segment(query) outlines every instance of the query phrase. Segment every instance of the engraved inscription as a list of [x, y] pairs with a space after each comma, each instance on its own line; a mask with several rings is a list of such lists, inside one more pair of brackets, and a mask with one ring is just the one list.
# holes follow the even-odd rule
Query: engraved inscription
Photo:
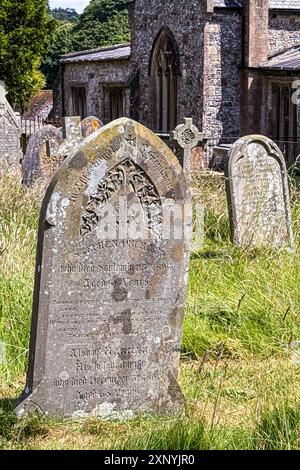
[[231, 222], [233, 226], [234, 241], [240, 245], [270, 245], [278, 247], [290, 244], [291, 238], [287, 179], [284, 160], [279, 150], [269, 139], [262, 137], [261, 142], [257, 136], [252, 140], [250, 136], [237, 142], [233, 148], [230, 163], [231, 172], [229, 183], [231, 190], [231, 204], [233, 212]]

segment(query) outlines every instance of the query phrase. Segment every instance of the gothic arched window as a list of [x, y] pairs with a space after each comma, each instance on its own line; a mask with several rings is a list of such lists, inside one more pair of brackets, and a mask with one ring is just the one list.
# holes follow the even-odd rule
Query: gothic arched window
[[152, 80], [153, 102], [153, 122], [155, 131], [168, 132], [176, 127], [177, 121], [177, 90], [179, 70], [178, 57], [176, 44], [171, 34], [167, 29], [163, 29], [156, 40], [153, 49], [152, 54], [150, 71]]

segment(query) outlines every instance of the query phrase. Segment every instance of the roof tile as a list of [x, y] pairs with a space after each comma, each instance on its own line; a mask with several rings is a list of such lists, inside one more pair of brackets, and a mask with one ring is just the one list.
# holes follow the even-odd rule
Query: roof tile
[[[269, 0], [269, 5], [270, 9], [298, 10], [299, 9], [300, 11], [300, 0]], [[245, 5], [245, 0], [214, 0], [214, 5], [215, 7], [224, 8], [241, 8]]]
[[295, 46], [272, 57], [265, 63], [260, 64], [260, 68], [268, 70], [283, 71], [300, 71], [300, 46]]
[[130, 45], [126, 44], [127, 45], [119, 45], [88, 50], [75, 53], [67, 54], [62, 56], [60, 62], [64, 63], [93, 62], [101, 61], [120, 60], [124, 60], [130, 58], [131, 53], [131, 49]]

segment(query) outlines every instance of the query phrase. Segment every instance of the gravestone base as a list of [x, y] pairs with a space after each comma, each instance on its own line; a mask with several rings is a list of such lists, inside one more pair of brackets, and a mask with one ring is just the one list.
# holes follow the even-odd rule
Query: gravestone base
[[61, 417], [82, 418], [94, 417], [105, 420], [127, 421], [136, 417], [147, 416], [184, 416], [185, 412], [185, 401], [180, 388], [175, 378], [171, 378], [170, 382], [173, 383], [173, 390], [168, 390], [165, 397], [160, 396], [161, 406], [156, 403], [152, 406], [148, 404], [141, 406], [138, 401], [133, 402], [122, 408], [120, 408], [117, 402], [103, 402], [99, 403], [95, 402], [95, 406], [91, 405], [86, 409], [81, 408], [68, 412], [60, 406], [63, 396], [57, 396], [58, 407], [54, 404], [49, 407], [49, 403], [53, 403], [53, 398], [51, 395], [47, 400], [47, 387], [42, 384], [36, 388], [33, 392], [28, 395], [24, 392], [16, 406], [15, 412], [19, 418], [32, 413]]

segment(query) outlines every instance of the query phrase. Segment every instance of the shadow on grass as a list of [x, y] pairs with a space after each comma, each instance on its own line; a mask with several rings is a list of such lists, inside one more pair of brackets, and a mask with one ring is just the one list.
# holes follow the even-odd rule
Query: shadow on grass
[[14, 409], [16, 405], [17, 399], [17, 397], [13, 397], [15, 398], [8, 398], [0, 399], [0, 411], [7, 412], [13, 412]]
[[48, 422], [40, 415], [36, 413], [32, 413], [20, 418], [17, 415], [14, 410], [16, 403], [16, 398], [0, 399], [0, 440], [1, 442], [1, 437], [11, 444], [20, 446], [26, 445], [27, 440], [31, 438], [41, 437], [46, 438], [49, 432]]

